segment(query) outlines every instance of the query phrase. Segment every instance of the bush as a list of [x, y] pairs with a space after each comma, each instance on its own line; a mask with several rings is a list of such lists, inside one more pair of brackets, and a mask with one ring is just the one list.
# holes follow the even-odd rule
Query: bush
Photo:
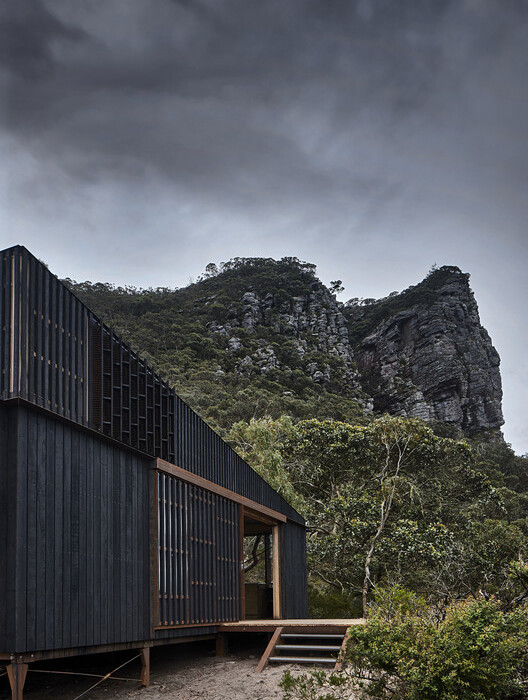
[[[347, 687], [348, 692], [356, 690], [365, 698], [404, 700], [520, 700], [527, 697], [528, 685], [528, 608], [522, 606], [508, 612], [503, 611], [498, 600], [472, 599], [450, 604], [443, 619], [437, 620], [423, 600], [399, 587], [378, 594], [367, 624], [363, 627], [352, 627], [347, 658], [349, 663]], [[331, 677], [327, 677], [326, 682], [307, 683], [308, 675], [287, 681], [285, 699], [302, 698], [310, 699], [348, 697], [340, 686], [328, 694], [333, 685]]]
[[279, 685], [285, 692], [282, 700], [344, 700], [352, 697], [348, 686], [346, 677], [337, 673], [326, 674], [324, 671], [314, 670], [309, 674], [305, 674], [295, 677], [288, 670], [284, 674]]
[[500, 698], [523, 698], [528, 685], [528, 608], [520, 608], [508, 613], [503, 612], [498, 601], [479, 599], [453, 603], [447, 610], [445, 618], [439, 622], [421, 605], [411, 612], [397, 605], [388, 618], [386, 603], [374, 609], [367, 626], [352, 630], [349, 658], [356, 675], [363, 677], [374, 676], [375, 680], [368, 684], [370, 694], [379, 698], [391, 697], [412, 700], [482, 700]]
[[331, 591], [321, 587], [321, 584], [316, 586], [309, 583], [308, 592], [309, 608], [310, 618], [318, 619], [334, 619], [360, 617], [362, 613], [360, 597], [351, 598], [338, 591]]

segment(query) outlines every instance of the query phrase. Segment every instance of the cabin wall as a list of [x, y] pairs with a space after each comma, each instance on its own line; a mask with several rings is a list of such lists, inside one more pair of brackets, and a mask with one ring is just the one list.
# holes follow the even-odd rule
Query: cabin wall
[[16, 412], [7, 408], [0, 401], [0, 531], [1, 535], [0, 558], [0, 653], [7, 652], [13, 647], [15, 636], [15, 594], [16, 534], [15, 528], [16, 514], [16, 500], [14, 496], [16, 492], [16, 437], [17, 433]]
[[[157, 544], [154, 540], [154, 457], [159, 457], [290, 518], [281, 528], [283, 616], [300, 617], [307, 615], [304, 520], [147, 366], [139, 356], [75, 297], [45, 266], [20, 245], [0, 253], [0, 543], [0, 631], [0, 652], [27, 652], [124, 643], [191, 635], [193, 628], [153, 630], [161, 620], [156, 611]], [[213, 528], [203, 497], [195, 512], [217, 533], [217, 558], [193, 555], [200, 588], [224, 581], [224, 590], [204, 615], [191, 615], [189, 620], [204, 619], [196, 633], [209, 633], [216, 619], [236, 619], [240, 604], [237, 554], [222, 553], [221, 548], [238, 540], [237, 506], [214, 497], [216, 513], [224, 515]], [[200, 571], [205, 562], [211, 570]]]
[[289, 521], [281, 526], [281, 580], [282, 602], [282, 617], [289, 619], [308, 618], [307, 575], [306, 548], [306, 534], [305, 527]]
[[16, 571], [15, 646], [8, 651], [33, 651], [138, 641], [150, 638], [149, 607], [150, 570], [149, 519], [151, 496], [151, 462], [75, 426], [33, 409], [21, 406], [15, 409], [18, 415], [18, 449]]
[[0, 399], [21, 398], [81, 424], [88, 425], [88, 357], [87, 348], [89, 311], [43, 264], [21, 246], [0, 252], [0, 323], [3, 330], [0, 346], [0, 359], [3, 370], [0, 380]]
[[0, 399], [20, 398], [95, 430], [154, 457], [159, 457], [278, 511], [301, 524], [303, 519], [193, 411], [170, 388], [116, 333], [99, 319], [37, 259], [20, 245], [0, 252], [0, 360], [3, 371], [0, 375]]
[[[3, 473], [1, 497], [0, 526], [7, 534], [7, 547], [0, 554], [3, 575], [0, 579], [2, 599], [13, 602], [3, 607], [0, 633], [0, 651], [21, 652], [83, 647], [148, 640], [152, 638], [151, 553], [149, 526], [154, 498], [153, 462], [75, 425], [24, 404], [0, 404], [0, 440]], [[305, 528], [289, 521], [281, 525], [281, 580], [283, 617], [300, 618], [307, 616]], [[214, 547], [218, 554], [217, 562], [226, 561], [233, 570], [227, 577], [220, 574], [216, 563], [216, 580], [233, 586], [226, 604], [214, 601], [214, 616], [206, 615], [200, 591], [191, 595], [192, 619], [180, 621], [201, 624], [222, 619], [237, 619], [240, 602], [238, 550], [230, 544], [232, 555], [221, 554], [224, 540], [238, 542], [238, 534], [227, 538], [217, 530]], [[155, 630], [154, 637], [168, 639], [198, 633], [212, 633], [216, 629], [212, 626]], [[190, 578], [204, 581], [202, 558], [198, 550], [193, 554], [191, 570], [202, 574]], [[196, 492], [197, 506], [203, 510], [208, 503], [199, 489], [188, 487]], [[227, 519], [238, 533], [237, 503], [232, 505], [236, 512]], [[215, 496], [215, 507], [221, 523], [224, 517], [219, 509], [225, 500]], [[197, 526], [207, 522], [210, 514], [197, 512]]]

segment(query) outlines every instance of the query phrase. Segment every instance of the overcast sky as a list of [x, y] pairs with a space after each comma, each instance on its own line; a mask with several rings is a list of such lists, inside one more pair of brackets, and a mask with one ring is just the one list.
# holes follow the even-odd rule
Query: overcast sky
[[341, 297], [379, 297], [421, 281], [433, 263], [457, 265], [470, 274], [483, 322], [501, 356], [504, 392], [505, 436], [519, 454], [528, 452], [527, 359], [528, 227], [528, 0], [2, 0], [0, 11], [0, 159], [0, 247], [23, 243], [59, 276], [142, 286], [183, 286], [208, 264], [236, 256], [297, 257], [315, 263], [324, 283], [340, 277], [347, 289]]

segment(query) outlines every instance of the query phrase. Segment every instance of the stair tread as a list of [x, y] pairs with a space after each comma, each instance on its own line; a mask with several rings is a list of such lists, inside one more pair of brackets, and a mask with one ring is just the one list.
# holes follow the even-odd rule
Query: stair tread
[[269, 657], [269, 661], [280, 662], [307, 663], [328, 663], [334, 665], [336, 661], [335, 658], [321, 657], [295, 657], [277, 656]]
[[275, 646], [275, 649], [297, 651], [301, 650], [312, 651], [338, 651], [342, 648], [339, 646], [313, 645], [298, 645], [286, 644], [284, 645], [280, 644]]
[[313, 632], [309, 633], [295, 632], [296, 633], [288, 632], [283, 632], [280, 637], [294, 637], [298, 638], [300, 637], [304, 638], [337, 639], [343, 639], [344, 633], [340, 634], [336, 634], [314, 633]]

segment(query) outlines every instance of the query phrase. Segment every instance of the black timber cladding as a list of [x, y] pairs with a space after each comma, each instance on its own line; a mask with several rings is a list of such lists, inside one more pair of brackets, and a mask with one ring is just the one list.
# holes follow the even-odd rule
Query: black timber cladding
[[85, 430], [30, 407], [21, 405], [6, 407], [15, 422], [16, 438], [16, 487], [10, 498], [16, 503], [15, 567], [12, 590], [8, 599], [12, 610], [6, 634], [7, 649], [13, 652], [44, 649], [57, 649], [136, 641], [149, 638], [149, 511], [151, 502], [150, 481], [150, 460]]
[[21, 398], [80, 424], [89, 427], [146, 453], [174, 461], [174, 392], [114, 331], [103, 323], [40, 262], [23, 247], [18, 246], [0, 253], [1, 324], [2, 328], [0, 399]]
[[18, 247], [0, 253], [0, 309], [2, 329], [0, 399], [22, 398], [84, 425], [88, 425], [87, 382], [88, 369], [87, 354], [89, 312], [39, 261], [22, 248]]
[[[0, 653], [90, 647], [193, 635], [192, 629], [177, 625], [202, 625], [195, 633], [215, 632], [214, 622], [239, 619], [241, 606], [240, 549], [240, 506], [231, 499], [155, 471], [155, 458], [160, 458], [288, 517], [288, 522], [281, 524], [282, 612], [285, 617], [306, 617], [304, 520], [151, 370], [112, 329], [105, 325], [29, 252], [19, 246], [0, 252], [0, 531], [6, 546], [0, 549]], [[155, 533], [154, 519], [166, 510], [165, 530]], [[178, 526], [175, 521], [178, 507], [187, 508], [187, 521]], [[189, 556], [175, 563], [176, 549], [184, 550]], [[161, 483], [170, 497], [158, 500]]]
[[307, 563], [306, 558], [306, 534], [305, 527], [288, 520], [281, 528], [281, 543], [280, 547], [281, 567], [282, 617], [293, 619], [307, 617], [308, 603], [306, 580]]
[[202, 477], [281, 513], [300, 524], [304, 524], [302, 517], [256, 472], [195, 413], [176, 395], [175, 464]]
[[2, 536], [0, 550], [0, 651], [9, 648], [8, 641], [14, 638], [15, 621], [14, 614], [15, 585], [16, 539], [16, 501], [14, 497], [16, 490], [16, 451], [17, 445], [15, 416], [0, 401], [0, 468], [1, 475], [0, 482], [0, 532]]

